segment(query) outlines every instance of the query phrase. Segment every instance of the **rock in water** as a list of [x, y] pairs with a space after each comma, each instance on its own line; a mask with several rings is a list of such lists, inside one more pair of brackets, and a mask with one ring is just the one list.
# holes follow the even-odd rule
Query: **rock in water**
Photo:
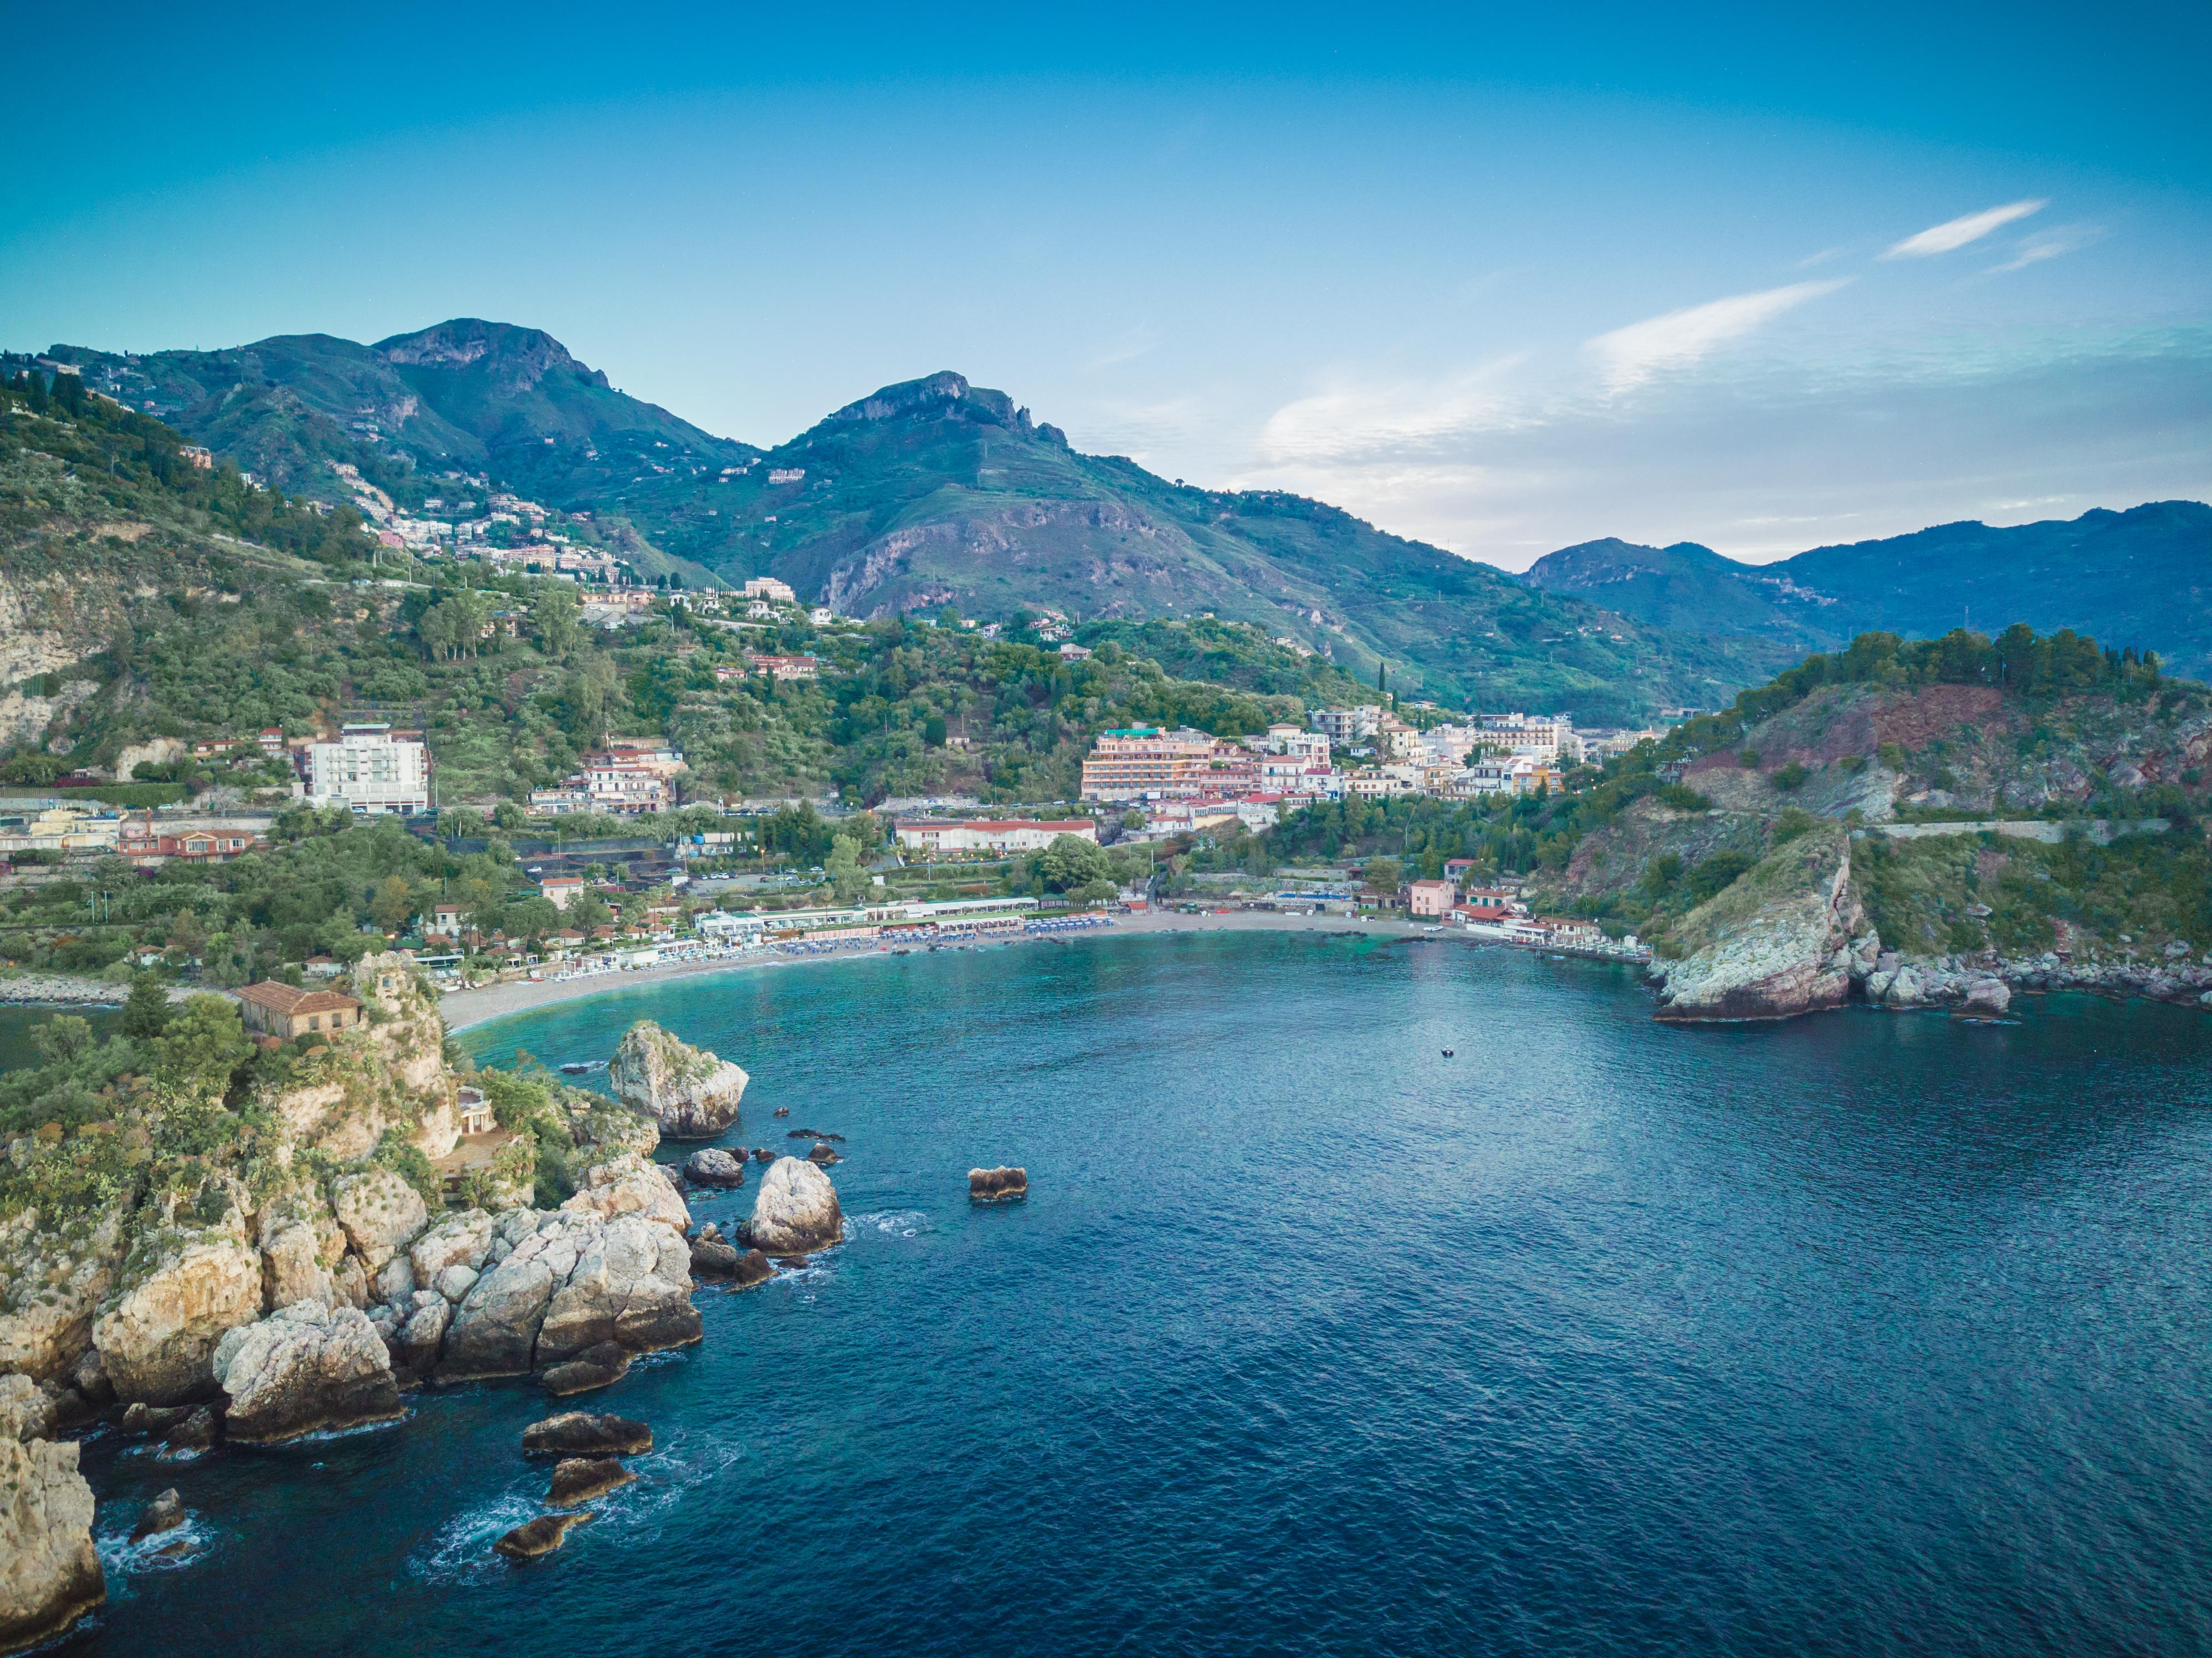
[[609, 1415], [568, 1411], [532, 1424], [523, 1433], [522, 1448], [526, 1455], [557, 1455], [562, 1456], [618, 1456], [646, 1454], [653, 1448], [653, 1434], [647, 1424]]
[[751, 1157], [755, 1162], [764, 1164], [773, 1163], [777, 1154], [770, 1149], [763, 1147], [757, 1147], [752, 1151]]
[[820, 1166], [827, 1166], [840, 1163], [844, 1159], [831, 1146], [825, 1143], [817, 1142], [810, 1149], [806, 1161]]
[[1025, 1168], [1001, 1166], [991, 1169], [971, 1169], [969, 1178], [970, 1200], [991, 1202], [1026, 1198], [1028, 1186]]
[[403, 1412], [387, 1348], [366, 1315], [356, 1309], [303, 1301], [279, 1309], [255, 1324], [228, 1333], [216, 1349], [213, 1372], [229, 1400], [223, 1428], [228, 1439], [244, 1442], [274, 1442], [308, 1433], [396, 1419]]
[[1808, 832], [1778, 848], [1723, 892], [1690, 913], [1673, 930], [1688, 953], [1654, 969], [1662, 980], [1657, 1017], [1677, 1022], [1779, 1018], [1844, 1005], [1849, 999], [1854, 964], [1864, 952], [1854, 944], [1865, 928], [1864, 913], [1852, 889], [1849, 830], [1837, 825]]
[[625, 1033], [609, 1066], [609, 1081], [618, 1099], [656, 1120], [665, 1139], [700, 1139], [716, 1136], [735, 1121], [749, 1077], [744, 1070], [709, 1052], [689, 1047], [649, 1020], [640, 1020]]
[[690, 1243], [690, 1266], [695, 1276], [726, 1278], [733, 1275], [742, 1257], [738, 1249], [720, 1239], [702, 1236]]
[[774, 1267], [769, 1257], [756, 1248], [739, 1255], [731, 1272], [733, 1288], [741, 1289], [749, 1288], [767, 1281], [774, 1276]]
[[202, 1406], [169, 1429], [162, 1441], [167, 1452], [196, 1454], [210, 1448], [222, 1438], [224, 1424], [213, 1406]]
[[0, 1439], [0, 1652], [14, 1652], [52, 1638], [106, 1600], [105, 1577], [90, 1532], [95, 1506], [91, 1489], [77, 1470], [79, 1447], [76, 1443]]
[[2009, 987], [2002, 981], [1993, 978], [1976, 980], [1966, 987], [1961, 1011], [1967, 1017], [2001, 1017], [2008, 1011], [2011, 997]]
[[564, 1507], [589, 1501], [635, 1481], [637, 1476], [612, 1458], [565, 1458], [555, 1468], [546, 1501], [551, 1506]]
[[626, 1375], [632, 1361], [629, 1351], [614, 1341], [605, 1341], [586, 1350], [574, 1358], [548, 1369], [540, 1377], [540, 1386], [546, 1394], [561, 1398], [609, 1386]]
[[684, 1176], [697, 1186], [721, 1188], [741, 1187], [744, 1182], [745, 1166], [741, 1158], [721, 1148], [707, 1148], [692, 1153], [684, 1164]]
[[592, 1517], [588, 1511], [543, 1515], [510, 1531], [495, 1544], [496, 1552], [516, 1561], [535, 1559], [561, 1548], [568, 1529]]
[[146, 1504], [131, 1534], [133, 1542], [181, 1526], [187, 1515], [179, 1494], [173, 1487], [160, 1493]]
[[796, 1157], [778, 1157], [762, 1179], [751, 1216], [742, 1229], [744, 1241], [753, 1248], [770, 1255], [801, 1255], [834, 1245], [842, 1239], [842, 1217], [835, 1188], [822, 1169]]

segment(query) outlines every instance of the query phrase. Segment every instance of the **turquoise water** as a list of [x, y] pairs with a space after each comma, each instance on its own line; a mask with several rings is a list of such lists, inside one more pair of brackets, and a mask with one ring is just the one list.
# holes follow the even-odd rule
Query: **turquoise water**
[[67, 1014], [85, 1019], [93, 1028], [96, 1036], [104, 1037], [112, 1031], [121, 1017], [119, 1008], [94, 1005], [63, 1008], [0, 1005], [0, 1072], [41, 1063], [36, 1040], [37, 1028], [58, 1014]]
[[[647, 1364], [602, 1400], [653, 1424], [662, 1447], [556, 1558], [516, 1570], [487, 1552], [544, 1488], [516, 1444], [541, 1402], [520, 1384], [421, 1397], [400, 1427], [179, 1467], [103, 1438], [86, 1452], [118, 1570], [113, 1604], [64, 1651], [140, 1655], [592, 1651], [985, 1654], [2171, 1654], [2212, 1650], [2212, 1074], [2200, 1019], [2166, 1007], [2035, 1001], [2017, 1026], [1849, 1012], [1767, 1029], [1669, 1029], [1623, 970], [1444, 944], [1371, 945], [1319, 933], [1095, 939], [691, 979], [543, 1011], [463, 1035], [480, 1056], [602, 1059], [630, 1019], [647, 1014], [752, 1072], [738, 1144], [776, 1144], [793, 1123], [842, 1132], [850, 1241], [812, 1268], [743, 1296], [702, 1291], [706, 1343]], [[197, 1511], [203, 1554], [179, 1570], [132, 1569], [113, 1544], [144, 1495], [173, 1482]], [[971, 1209], [964, 1171], [1006, 1161], [1030, 1169], [1026, 1205]], [[728, 1227], [750, 1188], [694, 1206]]]

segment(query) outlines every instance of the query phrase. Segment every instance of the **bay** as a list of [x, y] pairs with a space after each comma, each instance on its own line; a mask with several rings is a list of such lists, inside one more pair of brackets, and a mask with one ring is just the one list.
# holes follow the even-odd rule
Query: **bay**
[[[754, 1078], [731, 1144], [794, 1149], [793, 1125], [841, 1133], [848, 1241], [811, 1268], [738, 1296], [702, 1288], [706, 1342], [646, 1363], [599, 1402], [653, 1424], [659, 1447], [556, 1557], [517, 1570], [488, 1552], [544, 1491], [517, 1439], [545, 1404], [520, 1384], [421, 1394], [398, 1427], [178, 1465], [106, 1436], [87, 1445], [113, 1600], [63, 1651], [143, 1655], [772, 1649], [780, 1653], [2173, 1653], [2212, 1650], [2212, 1073], [2200, 1017], [2178, 1008], [2035, 999], [2009, 1026], [1852, 1011], [1769, 1027], [1670, 1029], [1624, 970], [1444, 944], [1376, 944], [1315, 932], [1105, 938], [738, 973], [612, 993], [462, 1033], [480, 1059], [599, 1060], [640, 1016], [744, 1064]], [[195, 1510], [198, 1553], [180, 1567], [140, 1562], [120, 1546], [138, 1501], [173, 1483]], [[1027, 1203], [971, 1208], [969, 1166], [1025, 1164]], [[750, 1207], [750, 1188], [693, 1205], [726, 1229]]]

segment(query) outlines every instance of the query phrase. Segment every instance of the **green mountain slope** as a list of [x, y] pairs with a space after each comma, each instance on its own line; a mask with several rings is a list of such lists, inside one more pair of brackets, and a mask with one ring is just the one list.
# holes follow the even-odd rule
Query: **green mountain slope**
[[2020, 622], [2046, 631], [2067, 627], [2121, 644], [2156, 650], [2177, 670], [2197, 674], [2212, 668], [2212, 506], [2167, 501], [2120, 512], [2094, 510], [2075, 519], [1995, 528], [1974, 521], [1941, 525], [1905, 536], [1816, 549], [1765, 566], [1744, 565], [1690, 543], [1658, 550], [1608, 539], [1547, 554], [1525, 578], [1547, 592], [1577, 594], [1655, 626], [1739, 635], [1771, 643], [1785, 659], [1809, 649], [1834, 648], [1868, 629], [1932, 637], [1968, 621], [1990, 629]]

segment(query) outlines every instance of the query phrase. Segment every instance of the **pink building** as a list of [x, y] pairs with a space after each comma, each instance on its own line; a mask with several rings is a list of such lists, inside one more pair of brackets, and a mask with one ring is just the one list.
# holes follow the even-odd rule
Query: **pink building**
[[1442, 918], [1450, 914], [1457, 901], [1457, 890], [1451, 882], [1441, 879], [1413, 881], [1409, 889], [1411, 914], [1417, 917]]

